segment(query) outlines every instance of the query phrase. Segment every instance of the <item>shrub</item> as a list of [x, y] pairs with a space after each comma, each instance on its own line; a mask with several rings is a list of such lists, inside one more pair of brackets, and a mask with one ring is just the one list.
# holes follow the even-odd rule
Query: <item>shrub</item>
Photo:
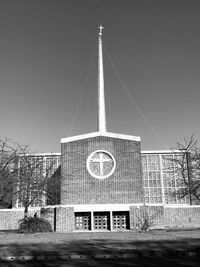
[[144, 213], [141, 215], [142, 216], [138, 218], [138, 224], [137, 222], [136, 226], [138, 230], [139, 231], [144, 232], [148, 231], [150, 227], [154, 224], [149, 217], [147, 213]]
[[42, 218], [36, 217], [26, 217], [28, 218], [21, 219], [19, 222], [19, 232], [22, 233], [29, 233], [46, 232], [53, 232], [51, 224], [46, 220]]
[[154, 214], [150, 216], [149, 212], [148, 211], [148, 207], [144, 204], [141, 211], [136, 224], [135, 223], [136, 230], [137, 228], [139, 232], [144, 232], [149, 231], [149, 230], [154, 224], [155, 214]]

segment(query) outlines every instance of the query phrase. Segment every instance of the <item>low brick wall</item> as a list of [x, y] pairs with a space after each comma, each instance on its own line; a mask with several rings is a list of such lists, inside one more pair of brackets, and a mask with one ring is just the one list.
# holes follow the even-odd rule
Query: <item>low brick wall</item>
[[140, 229], [145, 220], [148, 221], [149, 224], [151, 229], [161, 229], [165, 228], [164, 223], [164, 207], [162, 206], [130, 206], [130, 229], [132, 230], [136, 229]]
[[53, 231], [64, 232], [72, 232], [74, 229], [74, 210], [72, 207], [68, 207], [57, 206], [53, 207], [47, 207], [41, 208], [40, 215], [43, 218], [49, 221], [51, 223]]
[[56, 207], [43, 207], [42, 209], [41, 207], [40, 213], [40, 217], [45, 219], [49, 221], [51, 225], [53, 230], [55, 231], [56, 229], [55, 215], [56, 213]]
[[[20, 209], [22, 208], [18, 209], [0, 209], [0, 230], [17, 230], [18, 228], [18, 221], [24, 217], [24, 209]], [[37, 212], [38, 217], [40, 213], [40, 208], [32, 208], [30, 209], [29, 210], [29, 215], [32, 216]]]
[[166, 229], [175, 228], [179, 229], [186, 228], [200, 228], [200, 206], [144, 206], [130, 206], [130, 229], [132, 230], [140, 228], [145, 218], [148, 220], [151, 229]]
[[165, 210], [164, 214], [165, 228], [200, 228], [200, 206], [191, 206], [187, 207], [165, 207], [164, 212]]
[[[49, 221], [51, 223], [53, 231], [68, 232], [73, 231], [74, 229], [74, 209], [70, 207], [65, 207], [57, 206], [55, 207], [47, 207], [39, 208], [41, 207], [35, 208], [29, 208], [29, 216], [34, 216], [35, 213], [37, 213], [37, 216], [45, 219]], [[18, 209], [4, 209], [0, 210], [0, 230], [17, 230], [18, 228], [18, 221], [24, 217], [24, 209], [20, 208]]]
[[[200, 228], [200, 206], [146, 206], [141, 205], [137, 206], [130, 206], [130, 229], [132, 230], [140, 228], [142, 222], [146, 217], [150, 224], [150, 228], [152, 229], [189, 228]], [[47, 219], [51, 223], [53, 230], [60, 232], [70, 232], [74, 231], [74, 207], [54, 206], [56, 207], [34, 208], [29, 208], [29, 216], [33, 216], [37, 212], [37, 216]], [[24, 214], [24, 209], [4, 209], [0, 210], [0, 230], [14, 230], [18, 229], [18, 221], [23, 218]]]

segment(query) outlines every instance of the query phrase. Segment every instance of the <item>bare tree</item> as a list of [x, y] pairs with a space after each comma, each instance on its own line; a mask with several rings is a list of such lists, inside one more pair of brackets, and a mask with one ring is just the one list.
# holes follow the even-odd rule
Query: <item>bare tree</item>
[[13, 197], [15, 192], [14, 188], [17, 182], [17, 177], [18, 171], [17, 164], [19, 153], [19, 148], [18, 144], [12, 142], [7, 138], [5, 138], [0, 140], [0, 208], [10, 208], [12, 207]]
[[11, 141], [7, 138], [0, 140], [0, 208], [12, 208], [18, 201], [18, 205], [24, 207], [24, 216], [28, 217], [28, 208], [31, 206], [45, 206], [48, 200], [52, 204], [59, 204], [60, 198], [59, 199], [60, 189], [60, 172], [54, 159], [47, 163], [45, 157], [39, 154], [32, 153], [28, 147]]
[[17, 194], [18, 198], [18, 202], [22, 204], [24, 208], [24, 217], [28, 217], [28, 208], [31, 206], [43, 206], [47, 204], [47, 199], [51, 199], [51, 204], [58, 204], [59, 199], [58, 194], [58, 189], [56, 192], [55, 189], [59, 187], [60, 183], [59, 176], [55, 175], [57, 167], [54, 161], [47, 165], [44, 157], [39, 154], [38, 155], [31, 153], [26, 149], [21, 152], [19, 162], [18, 179]]
[[180, 151], [180, 152], [176, 158], [175, 156], [173, 160], [175, 163], [175, 165], [177, 176], [176, 178], [178, 182], [178, 189], [174, 193], [178, 198], [182, 198], [189, 197], [189, 201], [191, 205], [194, 204], [200, 204], [200, 150], [198, 147], [198, 140], [192, 135], [188, 141], [185, 137], [184, 139], [184, 143], [182, 144], [178, 142], [176, 142], [175, 147], [176, 150]]

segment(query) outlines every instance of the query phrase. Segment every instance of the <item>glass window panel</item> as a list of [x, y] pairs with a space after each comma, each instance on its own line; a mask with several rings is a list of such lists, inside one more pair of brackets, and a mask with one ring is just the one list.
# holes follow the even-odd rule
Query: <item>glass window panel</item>
[[161, 195], [161, 188], [150, 188], [150, 197], [160, 197]]
[[143, 179], [147, 180], [148, 178], [148, 173], [147, 172], [143, 172]]
[[149, 180], [149, 187], [156, 187], [156, 180]]
[[144, 188], [144, 192], [145, 196], [149, 196], [149, 188]]
[[143, 171], [147, 171], [147, 156], [146, 155], [142, 155], [142, 167]]
[[149, 179], [156, 180], [156, 179], [159, 180], [160, 178], [160, 172], [155, 172], [157, 171], [151, 172], [153, 171], [149, 172]]
[[163, 171], [163, 182], [165, 187], [175, 187], [175, 177], [173, 172], [167, 171]]
[[160, 155], [148, 155], [148, 169], [151, 170], [158, 170], [160, 169], [159, 156]]
[[164, 190], [165, 196], [165, 200], [166, 204], [176, 204], [176, 196], [174, 194], [174, 189], [172, 188], [165, 188], [165, 192]]
[[173, 155], [162, 155], [162, 165], [164, 170], [169, 170], [167, 171], [173, 170], [174, 164]]

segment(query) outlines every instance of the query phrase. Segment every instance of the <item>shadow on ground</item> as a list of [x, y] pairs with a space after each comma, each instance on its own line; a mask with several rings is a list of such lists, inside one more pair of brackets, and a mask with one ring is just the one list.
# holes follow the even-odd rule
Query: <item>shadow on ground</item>
[[157, 241], [135, 241], [127, 242], [112, 240], [79, 240], [56, 244], [17, 244], [13, 243], [8, 245], [0, 245], [0, 267], [35, 266], [83, 266], [116, 266], [114, 267], [123, 266], [199, 266], [200, 256], [200, 239], [182, 239], [184, 240], [172, 241], [167, 240]]

